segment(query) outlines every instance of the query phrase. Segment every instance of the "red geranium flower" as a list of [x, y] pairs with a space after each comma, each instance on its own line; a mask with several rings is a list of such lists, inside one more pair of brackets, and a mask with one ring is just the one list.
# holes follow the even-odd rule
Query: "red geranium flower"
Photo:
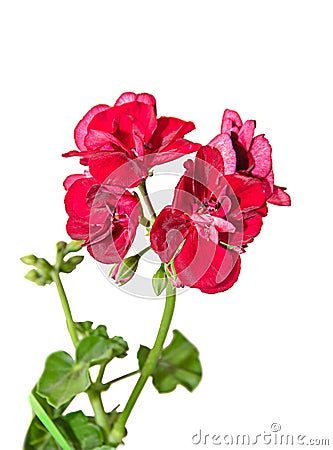
[[210, 145], [220, 150], [225, 163], [225, 174], [232, 174], [237, 172], [260, 179], [263, 183], [266, 194], [267, 201], [274, 204], [288, 206], [291, 204], [290, 198], [283, 188], [274, 185], [274, 176], [272, 168], [271, 147], [268, 141], [263, 134], [253, 137], [256, 124], [254, 120], [248, 120], [243, 124], [242, 120], [237, 112], [227, 109], [224, 113], [221, 128], [221, 133], [208, 143]]
[[107, 264], [118, 263], [124, 258], [134, 239], [141, 213], [140, 203], [137, 196], [127, 191], [117, 195], [106, 186], [102, 186], [88, 173], [87, 175], [71, 175], [65, 180], [64, 185], [67, 191], [65, 198], [65, 205], [69, 218], [67, 224], [67, 231], [71, 238], [77, 240], [84, 240], [88, 250], [94, 259]]
[[184, 139], [184, 135], [196, 128], [193, 123], [170, 117], [156, 117], [156, 100], [151, 94], [136, 94], [129, 92], [121, 95], [113, 107], [102, 105], [95, 106], [86, 114], [76, 127], [74, 135], [78, 150], [70, 151], [62, 156], [80, 156], [82, 164], [89, 165], [89, 171], [98, 182], [104, 184], [110, 182], [115, 185], [127, 187], [133, 187], [139, 184], [143, 178], [148, 177], [148, 170], [155, 165], [171, 161], [184, 155], [195, 151], [201, 146]]
[[239, 174], [224, 175], [224, 163], [219, 150], [208, 146], [200, 148], [194, 161], [187, 161], [185, 165], [186, 171], [177, 185], [172, 205], [164, 208], [158, 216], [151, 230], [150, 239], [153, 250], [158, 253], [162, 261], [173, 266], [182, 285], [199, 288], [203, 292], [212, 293], [224, 291], [232, 286], [238, 278], [240, 267], [240, 254], [244, 246], [253, 240], [259, 234], [262, 224], [262, 217], [267, 214], [265, 194], [260, 180]]

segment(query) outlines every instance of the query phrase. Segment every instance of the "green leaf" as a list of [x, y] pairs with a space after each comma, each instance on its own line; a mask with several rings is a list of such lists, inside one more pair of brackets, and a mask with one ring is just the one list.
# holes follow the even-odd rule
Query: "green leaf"
[[114, 449], [113, 445], [112, 447], [108, 445], [104, 445], [101, 447], [99, 447], [93, 450], [112, 450]]
[[37, 384], [33, 389], [31, 394], [32, 394], [50, 418], [54, 419], [61, 416], [71, 402], [71, 400], [62, 405], [58, 408], [55, 408], [48, 403], [46, 399], [38, 394], [37, 389]]
[[158, 296], [165, 290], [165, 289], [167, 285], [168, 281], [164, 268], [164, 264], [162, 263], [160, 267], [154, 275], [153, 274], [152, 283], [153, 289], [157, 297]]
[[76, 356], [77, 361], [85, 363], [91, 366], [104, 362], [108, 362], [115, 357], [119, 357], [126, 356], [126, 352], [128, 349], [127, 343], [123, 339], [119, 337], [115, 337], [111, 339], [100, 336], [89, 336], [82, 339], [77, 347]]
[[80, 334], [81, 338], [89, 336], [103, 336], [107, 338], [108, 338], [108, 336], [107, 329], [105, 325], [98, 325], [95, 330], [92, 328], [93, 322], [89, 321], [84, 321], [86, 322], [77, 322], [74, 324], [77, 331]]
[[85, 391], [89, 387], [91, 383], [88, 369], [88, 365], [83, 362], [76, 363], [69, 354], [63, 351], [59, 351], [52, 354], [47, 358], [44, 371], [37, 385], [37, 393], [41, 396], [47, 399], [48, 403], [55, 408], [59, 408], [78, 394]]
[[64, 450], [56, 442], [52, 436], [43, 425], [36, 416], [32, 421], [28, 429], [25, 439], [23, 449], [26, 450]]
[[[195, 346], [184, 337], [177, 329], [173, 331], [174, 336], [170, 344], [163, 350], [154, 370], [152, 374], [153, 384], [159, 393], [165, 393], [173, 391], [179, 383], [190, 391], [194, 390], [200, 382], [202, 375], [202, 370], [199, 358], [199, 353]], [[150, 349], [144, 346], [140, 346], [138, 354], [139, 367], [141, 371], [144, 363], [148, 356]]]
[[78, 411], [67, 414], [63, 419], [70, 427], [71, 430], [75, 437], [75, 440], [78, 442], [79, 446], [75, 447], [81, 450], [95, 450], [99, 446], [103, 445], [103, 435], [101, 429], [89, 418], [84, 415], [82, 411]]
[[[54, 424], [62, 434], [67, 444], [66, 449], [74, 450], [94, 450], [103, 446], [103, 435], [101, 429], [94, 423], [93, 418], [87, 417], [84, 415], [82, 411], [76, 411], [54, 420]], [[26, 436], [24, 444], [24, 450], [61, 450], [64, 448], [58, 444], [46, 428], [36, 416], [31, 423]]]

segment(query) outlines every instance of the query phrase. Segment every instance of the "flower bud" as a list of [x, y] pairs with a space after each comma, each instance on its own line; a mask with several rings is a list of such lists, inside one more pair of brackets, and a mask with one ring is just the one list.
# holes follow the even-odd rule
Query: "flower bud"
[[63, 261], [60, 267], [60, 270], [61, 272], [70, 273], [76, 268], [76, 266], [82, 262], [84, 258], [84, 256], [74, 256], [65, 261]]
[[158, 296], [163, 292], [167, 285], [168, 280], [164, 269], [164, 264], [162, 263], [160, 267], [154, 275], [152, 280], [152, 284], [154, 292], [155, 292], [156, 296]]
[[135, 273], [137, 269], [139, 261], [141, 256], [137, 254], [126, 258], [120, 263], [115, 265], [111, 270], [110, 275], [115, 281], [115, 282], [121, 286], [131, 280]]
[[75, 240], [73, 241], [72, 241], [68, 244], [66, 244], [65, 252], [64, 253], [65, 255], [72, 252], [76, 252], [82, 249], [82, 246], [84, 242], [83, 240]]
[[25, 264], [30, 265], [34, 265], [36, 263], [37, 259], [37, 257], [36, 256], [31, 254], [32, 255], [27, 255], [20, 258], [21, 261]]
[[30, 281], [35, 282], [40, 276], [37, 270], [33, 269], [28, 272], [27, 273], [25, 276], [26, 279]]

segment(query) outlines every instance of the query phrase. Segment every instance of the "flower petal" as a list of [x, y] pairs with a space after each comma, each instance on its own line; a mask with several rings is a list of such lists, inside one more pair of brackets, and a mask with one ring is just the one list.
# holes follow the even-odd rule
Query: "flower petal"
[[240, 209], [243, 214], [257, 209], [261, 207], [265, 204], [266, 198], [263, 188], [262, 183], [260, 180], [243, 175], [237, 174], [232, 175], [228, 175], [225, 177], [227, 181], [230, 185], [232, 189], [238, 200]]
[[210, 141], [208, 145], [218, 149], [223, 159], [224, 167], [224, 174], [231, 174], [235, 173], [236, 169], [236, 154], [234, 150], [230, 136], [227, 134], [220, 134]]
[[272, 160], [271, 156], [272, 150], [268, 140], [263, 135], [259, 135], [254, 138], [251, 146], [250, 151], [254, 161], [254, 167], [251, 172], [253, 176], [261, 178], [265, 178], [270, 172], [272, 167]]
[[175, 259], [175, 269], [180, 280], [185, 285], [198, 288], [202, 291], [208, 293], [212, 293], [221, 292], [231, 287], [237, 279], [240, 269], [240, 259], [238, 253], [227, 249], [219, 245], [215, 245], [212, 241], [208, 241], [200, 238], [196, 230], [192, 228], [186, 239], [186, 241], [180, 252]]
[[92, 156], [89, 163], [90, 172], [99, 183], [104, 184], [110, 184], [116, 187], [122, 187], [127, 188], [137, 186], [142, 180], [142, 178], [147, 178], [147, 172], [142, 161], [138, 159], [129, 159], [124, 153], [116, 152], [108, 152], [99, 152]]
[[240, 130], [238, 134], [238, 140], [243, 146], [246, 150], [249, 150], [252, 142], [253, 137], [256, 124], [254, 120], [247, 120], [243, 125]]
[[186, 122], [180, 119], [172, 117], [160, 117], [157, 121], [157, 126], [149, 142], [152, 152], [159, 152], [177, 139], [185, 137], [183, 136], [196, 128], [193, 122]]
[[242, 120], [237, 112], [232, 110], [226, 109], [224, 112], [222, 120], [221, 129], [221, 133], [225, 133], [230, 134], [231, 132], [241, 128], [243, 124]]
[[174, 160], [179, 158], [183, 156], [197, 151], [201, 146], [201, 144], [194, 143], [185, 139], [178, 139], [171, 144], [154, 154], [155, 155], [151, 154], [153, 157], [151, 161], [151, 167], [159, 164], [163, 164]]
[[270, 203], [281, 206], [290, 206], [291, 204], [291, 199], [290, 197], [285, 191], [286, 188], [279, 187], [274, 185], [273, 194], [266, 200]]
[[81, 120], [76, 127], [74, 133], [74, 137], [76, 144], [79, 149], [79, 150], [84, 151], [88, 149], [85, 146], [84, 141], [87, 131], [88, 126], [91, 121], [95, 116], [97, 114], [110, 108], [108, 105], [104, 105], [102, 104], [92, 107], [88, 112]]
[[128, 103], [136, 101], [144, 103], [150, 105], [154, 106], [156, 105], [156, 101], [153, 95], [145, 93], [137, 94], [136, 94], [132, 92], [125, 92], [119, 97], [115, 103], [115, 107], [121, 105], [125, 103]]
[[188, 232], [188, 230], [191, 224], [188, 216], [181, 211], [176, 209], [171, 206], [167, 206], [160, 212], [155, 221], [150, 234], [150, 239], [152, 248], [159, 256], [163, 262], [168, 262], [173, 258], [175, 253], [179, 246], [183, 241]]
[[97, 182], [92, 178], [88, 178], [81, 175], [81, 178], [78, 179], [71, 184], [65, 196], [65, 209], [69, 216], [77, 216], [84, 219], [88, 220], [90, 212], [90, 209], [87, 203], [87, 196], [88, 192], [91, 188]]

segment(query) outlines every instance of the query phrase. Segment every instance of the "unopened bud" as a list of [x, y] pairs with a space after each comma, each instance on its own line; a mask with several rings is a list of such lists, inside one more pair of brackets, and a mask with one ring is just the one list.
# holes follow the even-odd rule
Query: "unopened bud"
[[36, 256], [31, 254], [32, 255], [27, 255], [20, 258], [21, 261], [25, 264], [30, 265], [34, 265], [36, 263], [37, 259], [37, 257]]
[[141, 256], [137, 254], [124, 259], [121, 263], [120, 263], [115, 266], [110, 276], [115, 280], [118, 285], [123, 285], [132, 279], [137, 269], [139, 261]]
[[158, 296], [163, 292], [167, 285], [168, 281], [164, 268], [164, 264], [162, 263], [160, 267], [154, 275], [152, 280], [152, 284], [154, 292], [155, 292], [156, 296]]

